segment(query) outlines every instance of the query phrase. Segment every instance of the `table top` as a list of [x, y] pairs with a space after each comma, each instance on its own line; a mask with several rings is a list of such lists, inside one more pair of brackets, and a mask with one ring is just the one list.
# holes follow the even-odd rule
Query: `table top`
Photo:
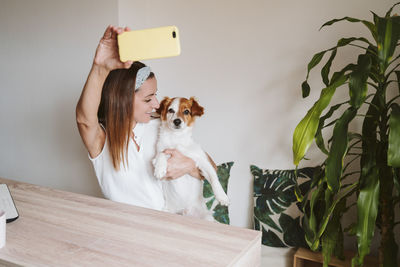
[[108, 200], [0, 178], [0, 182], [8, 185], [20, 217], [6, 226], [6, 246], [0, 249], [0, 264], [12, 266], [18, 265], [41, 266], [55, 265], [60, 266], [246, 266], [260, 266], [261, 233], [256, 231], [153, 210], [115, 202]]

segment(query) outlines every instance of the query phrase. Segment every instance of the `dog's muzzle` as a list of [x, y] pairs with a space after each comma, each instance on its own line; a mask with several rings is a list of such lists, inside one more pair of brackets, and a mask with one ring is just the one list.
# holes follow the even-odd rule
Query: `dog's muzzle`
[[182, 121], [180, 119], [176, 119], [174, 120], [173, 121], [174, 125], [177, 127], [179, 127]]

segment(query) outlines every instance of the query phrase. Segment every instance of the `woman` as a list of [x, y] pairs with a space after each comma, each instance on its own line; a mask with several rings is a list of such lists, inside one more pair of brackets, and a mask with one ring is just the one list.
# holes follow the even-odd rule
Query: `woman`
[[[153, 169], [151, 161], [155, 154], [155, 145], [157, 137], [159, 120], [152, 120], [151, 115], [152, 111], [160, 106], [156, 98], [157, 88], [157, 81], [154, 75], [147, 66], [139, 62], [120, 62], [118, 52], [117, 35], [131, 29], [108, 26], [97, 48], [92, 67], [76, 108], [76, 118], [79, 132], [92, 162], [101, 188], [104, 195], [111, 200], [159, 210], [163, 208], [164, 202], [161, 184], [153, 175]], [[189, 174], [197, 178], [201, 179], [199, 171], [196, 167], [194, 161], [186, 157], [176, 150], [167, 150], [164, 152], [170, 155], [166, 178], [175, 179], [185, 174]]]

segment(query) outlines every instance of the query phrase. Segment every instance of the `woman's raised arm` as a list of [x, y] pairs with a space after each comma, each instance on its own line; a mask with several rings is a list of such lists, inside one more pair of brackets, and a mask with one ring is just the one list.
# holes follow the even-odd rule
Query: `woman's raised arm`
[[99, 124], [97, 114], [100, 103], [103, 84], [108, 75], [111, 70], [122, 68], [130, 68], [132, 61], [122, 62], [119, 59], [117, 37], [117, 35], [130, 30], [129, 28], [119, 28], [112, 26], [108, 26], [97, 48], [92, 67], [89, 74], [76, 107], [76, 119], [80, 135], [91, 157], [96, 157], [101, 151], [104, 145], [105, 139], [105, 133]]

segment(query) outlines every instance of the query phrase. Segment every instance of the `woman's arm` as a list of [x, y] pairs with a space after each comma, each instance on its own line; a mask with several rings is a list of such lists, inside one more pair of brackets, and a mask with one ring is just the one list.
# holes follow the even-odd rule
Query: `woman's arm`
[[119, 68], [129, 68], [132, 62], [126, 62], [124, 63], [119, 60], [117, 40], [117, 35], [129, 30], [129, 28], [122, 29], [111, 26], [108, 26], [97, 48], [94, 60], [89, 74], [76, 107], [76, 119], [80, 135], [91, 157], [96, 157], [101, 151], [104, 145], [105, 139], [105, 133], [99, 124], [97, 114], [101, 98], [101, 93], [104, 82], [107, 76], [111, 70]]
[[[167, 173], [166, 175], [167, 179], [175, 179], [187, 174], [188, 174], [203, 181], [204, 178], [200, 171], [196, 166], [195, 162], [190, 158], [183, 155], [182, 153], [175, 149], [167, 149], [162, 152], [171, 156], [168, 160]], [[207, 153], [208, 159], [217, 172], [217, 166]]]

